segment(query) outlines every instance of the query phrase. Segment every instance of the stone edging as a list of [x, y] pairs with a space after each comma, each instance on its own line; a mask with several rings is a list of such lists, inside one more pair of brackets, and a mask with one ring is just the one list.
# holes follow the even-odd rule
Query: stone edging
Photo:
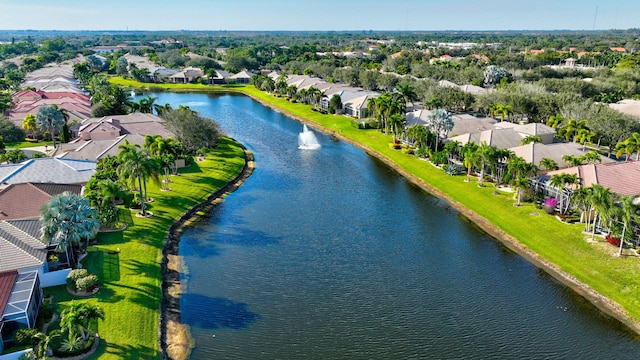
[[94, 341], [90, 350], [86, 353], [71, 357], [58, 357], [54, 356], [50, 358], [52, 359], [57, 360], [83, 360], [88, 358], [92, 356], [96, 351], [99, 346], [100, 342], [100, 338], [97, 332], [94, 335]]
[[[181, 323], [179, 303], [179, 296], [181, 288], [179, 269], [175, 269], [170, 266], [170, 259], [178, 255], [180, 236], [182, 229], [189, 220], [197, 216], [198, 212], [214, 206], [217, 200], [238, 189], [253, 172], [255, 166], [253, 154], [247, 150], [245, 146], [236, 142], [244, 151], [245, 163], [240, 173], [223, 187], [213, 193], [204, 201], [182, 214], [172, 225], [169, 229], [169, 233], [163, 244], [161, 265], [162, 279], [162, 296], [160, 304], [159, 333], [159, 342], [162, 359], [172, 359], [169, 353], [170, 347], [180, 347], [184, 354], [188, 354], [191, 348], [191, 344], [171, 344], [168, 340], [174, 331], [187, 332], [186, 328], [173, 326]], [[182, 334], [184, 338], [188, 338], [189, 334]]]
[[368, 154], [380, 160], [411, 182], [433, 195], [443, 200], [475, 224], [486, 233], [499, 241], [512, 251], [517, 253], [535, 266], [541, 269], [589, 301], [600, 310], [620, 321], [636, 333], [640, 334], [640, 320], [633, 319], [628, 314], [619, 304], [595, 291], [593, 288], [560, 269], [557, 265], [545, 259], [493, 224], [485, 218], [447, 195], [418, 177], [401, 168], [385, 155], [342, 135], [338, 132], [326, 128], [301, 116], [293, 114], [286, 110], [247, 93], [241, 93], [268, 107], [283, 113], [317, 130], [335, 137], [352, 145], [364, 151]]

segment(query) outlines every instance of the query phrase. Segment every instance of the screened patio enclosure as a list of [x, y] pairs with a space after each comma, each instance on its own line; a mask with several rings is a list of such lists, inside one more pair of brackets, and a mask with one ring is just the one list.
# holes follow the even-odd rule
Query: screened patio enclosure
[[35, 326], [39, 310], [43, 302], [43, 295], [37, 270], [16, 274], [14, 283], [3, 310], [0, 320], [3, 323], [1, 337], [5, 342], [13, 338], [13, 332], [20, 328], [32, 328]]

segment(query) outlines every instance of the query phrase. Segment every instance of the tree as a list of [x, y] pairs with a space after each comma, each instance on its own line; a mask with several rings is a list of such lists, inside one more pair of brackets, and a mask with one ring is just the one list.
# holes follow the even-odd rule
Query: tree
[[19, 142], [24, 141], [25, 136], [25, 132], [19, 127], [14, 124], [10, 119], [3, 117], [0, 112], [0, 134], [5, 142]]
[[154, 182], [158, 183], [158, 177], [159, 165], [155, 160], [151, 159], [147, 152], [138, 145], [132, 145], [125, 139], [125, 143], [119, 146], [120, 153], [118, 155], [121, 164], [118, 170], [119, 176], [123, 179], [130, 179], [129, 183], [137, 181], [137, 185], [142, 216], [146, 216], [146, 204], [147, 200], [146, 191], [146, 182], [150, 177]]
[[22, 150], [18, 149], [13, 149], [6, 152], [6, 153], [1, 156], [7, 162], [11, 164], [17, 164], [22, 162], [28, 159], [24, 152]]
[[187, 153], [195, 153], [195, 151], [203, 147], [210, 148], [215, 148], [219, 142], [219, 137], [223, 134], [217, 122], [211, 119], [202, 117], [196, 112], [186, 108], [179, 108], [165, 113], [163, 116], [166, 128], [174, 134], [177, 141], [181, 143]]
[[50, 350], [49, 344], [54, 337], [60, 336], [60, 334], [56, 332], [52, 332], [48, 335], [42, 332], [37, 332], [33, 337], [37, 343], [36, 355], [37, 359], [45, 359]]
[[579, 184], [579, 179], [576, 174], [571, 174], [561, 173], [552, 175], [550, 179], [550, 186], [557, 188], [557, 195], [556, 197], [559, 201], [559, 209], [561, 214], [564, 214], [569, 204], [564, 201], [565, 198], [564, 193], [565, 193], [564, 189], [567, 184]]
[[623, 141], [617, 143], [615, 147], [617, 151], [616, 153], [616, 157], [621, 157], [622, 154], [625, 154], [625, 161], [629, 161], [633, 153], [636, 153], [636, 160], [640, 160], [640, 133], [634, 132], [631, 136]]
[[562, 137], [568, 141], [572, 138], [575, 143], [575, 138], [578, 133], [583, 130], [589, 130], [587, 126], [588, 122], [585, 120], [576, 121], [576, 120], [572, 118], [562, 124], [564, 125], [558, 131], [558, 135]]
[[340, 95], [336, 94], [333, 94], [331, 98], [330, 98], [328, 111], [333, 114], [342, 109], [342, 103]]
[[550, 117], [546, 125], [554, 129], [561, 127], [565, 120], [563, 116], [559, 114], [557, 114]]
[[135, 110], [142, 113], [152, 113], [154, 108], [154, 103], [157, 98], [155, 97], [151, 97], [150, 95], [146, 95], [145, 97], [139, 99], [138, 102], [134, 102], [133, 105], [134, 110]]
[[70, 118], [70, 116], [67, 110], [63, 108], [59, 108], [57, 104], [53, 104], [52, 107], [59, 111], [62, 116], [63, 120], [62, 133], [62, 140], [60, 141], [67, 143], [70, 139], [71, 135], [69, 129], [68, 122]]
[[435, 138], [435, 135], [426, 127], [422, 125], [415, 125], [408, 128], [406, 132], [406, 136], [408, 140], [414, 144], [417, 148], [426, 147], [429, 143], [432, 138]]
[[524, 145], [532, 143], [541, 143], [542, 141], [541, 136], [529, 135], [527, 136], [521, 140], [522, 145]]
[[36, 115], [32, 114], [27, 114], [24, 119], [22, 123], [22, 128], [28, 132], [34, 134], [34, 136], [37, 129]]
[[398, 84], [395, 88], [396, 93], [399, 94], [400, 97], [405, 104], [405, 109], [408, 105], [408, 103], [416, 101], [418, 98], [417, 94], [416, 94], [415, 90], [411, 84]]
[[520, 206], [521, 204], [521, 194], [522, 190], [526, 188], [528, 185], [528, 178], [520, 175], [513, 179], [511, 185], [515, 188], [516, 192], [517, 203], [516, 206]]
[[591, 205], [595, 211], [595, 215], [592, 228], [592, 241], [595, 237], [595, 233], [597, 224], [596, 219], [601, 223], [607, 222], [614, 215], [614, 207], [613, 194], [609, 188], [605, 188], [598, 184], [591, 185], [592, 191], [590, 199]]
[[438, 152], [438, 145], [440, 141], [441, 136], [446, 138], [447, 134], [453, 128], [454, 124], [450, 114], [442, 109], [437, 109], [432, 111], [428, 117], [427, 122], [427, 126], [435, 133], [436, 137], [435, 151]]
[[584, 161], [583, 157], [579, 156], [575, 156], [570, 154], [565, 154], [567, 155], [562, 156], [562, 161], [571, 166], [579, 166], [583, 165]]
[[393, 133], [394, 143], [398, 138], [398, 137], [403, 131], [406, 124], [406, 120], [405, 117], [399, 114], [394, 114], [389, 117], [389, 126], [391, 129]]
[[495, 146], [490, 146], [484, 141], [479, 147], [475, 153], [476, 159], [479, 165], [480, 171], [478, 182], [478, 186], [482, 186], [484, 181], [485, 169], [487, 166], [487, 164], [491, 162], [495, 154], [496, 148]]
[[504, 78], [508, 78], [509, 74], [506, 70], [500, 67], [494, 65], [490, 65], [485, 69], [484, 74], [484, 85], [492, 87], [499, 83]]
[[39, 129], [44, 129], [48, 130], [51, 136], [53, 142], [53, 146], [55, 149], [55, 138], [56, 134], [61, 130], [64, 124], [63, 114], [52, 106], [41, 106], [38, 110], [36, 117], [36, 124]]
[[540, 160], [539, 167], [547, 171], [554, 170], [558, 169], [558, 164], [553, 159], [549, 158], [543, 158]]
[[507, 117], [513, 114], [513, 109], [511, 105], [506, 105], [498, 103], [499, 104], [495, 104], [496, 107], [494, 111], [495, 113], [496, 114], [500, 116], [501, 122], [505, 120], [505, 117]]
[[41, 215], [40, 220], [42, 225], [41, 229], [43, 236], [43, 240], [56, 244], [56, 252], [66, 252], [70, 245], [77, 245], [82, 249], [83, 240], [85, 248], [87, 241], [95, 236], [100, 226], [97, 216], [97, 212], [90, 205], [88, 199], [82, 196], [67, 192], [51, 197], [51, 200], [40, 209]]
[[99, 306], [86, 302], [80, 302], [72, 301], [70, 305], [61, 312], [60, 317], [60, 327], [68, 332], [68, 342], [72, 342], [79, 337], [82, 340], [86, 342], [91, 334], [91, 322], [100, 319], [104, 319], [105, 314], [103, 309]]
[[471, 170], [473, 166], [477, 163], [477, 155], [478, 145], [472, 142], [469, 142], [463, 146], [461, 152], [463, 156], [463, 164], [467, 169], [467, 176], [465, 181], [468, 182], [470, 181]]
[[620, 198], [618, 204], [619, 205], [616, 209], [616, 216], [618, 220], [622, 222], [623, 226], [622, 233], [620, 237], [620, 246], [618, 254], [619, 256], [622, 255], [622, 251], [625, 238], [628, 229], [632, 228], [632, 220], [636, 213], [638, 207], [635, 203], [635, 196], [626, 196]]

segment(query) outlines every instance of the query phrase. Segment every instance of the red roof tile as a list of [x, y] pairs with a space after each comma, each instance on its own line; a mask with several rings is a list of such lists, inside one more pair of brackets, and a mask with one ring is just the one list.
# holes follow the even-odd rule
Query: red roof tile
[[0, 273], [0, 319], [5, 308], [6, 304], [11, 293], [18, 273], [15, 269], [14, 271], [8, 271]]

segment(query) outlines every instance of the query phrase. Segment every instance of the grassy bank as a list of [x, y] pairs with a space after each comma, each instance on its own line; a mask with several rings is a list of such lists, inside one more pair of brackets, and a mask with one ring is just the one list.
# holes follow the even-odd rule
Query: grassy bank
[[[172, 176], [171, 191], [163, 192], [149, 183], [149, 196], [155, 198], [148, 208], [155, 215], [148, 219], [141, 219], [134, 216], [137, 211], [122, 209], [122, 220], [129, 226], [125, 231], [99, 234], [95, 245], [89, 248], [87, 257], [82, 261], [83, 265], [100, 278], [100, 292], [86, 301], [100, 305], [105, 311], [105, 320], [99, 322], [98, 331], [102, 339], [99, 349], [92, 358], [109, 359], [145, 359], [158, 358], [158, 327], [161, 274], [160, 264], [162, 247], [169, 228], [178, 217], [193, 206], [206, 200], [208, 196], [225, 185], [240, 172], [244, 164], [243, 150], [229, 139], [222, 139], [219, 147], [208, 155], [207, 160], [180, 170], [181, 176]], [[45, 293], [54, 295], [59, 311], [74, 298], [62, 286], [46, 289]]]
[[[311, 111], [309, 105], [293, 103], [258, 90], [251, 86], [236, 86], [231, 89], [215, 88], [221, 90], [239, 91], [280, 109], [296, 117], [307, 121], [366, 147], [371, 152], [392, 162], [399, 170], [414, 176], [417, 182], [424, 182], [455, 202], [479, 215], [479, 222], [487, 221], [509, 237], [515, 238], [519, 243], [536, 254], [532, 258], [539, 257], [554, 264], [556, 268], [590, 287], [599, 294], [619, 304], [629, 317], [636, 322], [640, 320], [640, 283], [637, 279], [640, 274], [640, 259], [633, 257], [615, 257], [616, 249], [602, 241], [594, 243], [587, 242], [582, 232], [584, 224], [570, 225], [563, 223], [528, 204], [518, 207], [513, 207], [514, 201], [511, 194], [495, 195], [492, 185], [480, 189], [475, 182], [466, 183], [463, 176], [451, 177], [414, 156], [403, 154], [399, 151], [389, 149], [388, 144], [392, 138], [374, 130], [359, 130], [352, 127], [349, 118], [342, 116], [326, 115]], [[144, 84], [128, 82], [127, 86], [138, 87]], [[629, 324], [637, 331], [640, 329], [636, 324]], [[590, 299], [600, 305], [598, 300], [592, 297]], [[179, 90], [188, 90], [184, 87]]]

